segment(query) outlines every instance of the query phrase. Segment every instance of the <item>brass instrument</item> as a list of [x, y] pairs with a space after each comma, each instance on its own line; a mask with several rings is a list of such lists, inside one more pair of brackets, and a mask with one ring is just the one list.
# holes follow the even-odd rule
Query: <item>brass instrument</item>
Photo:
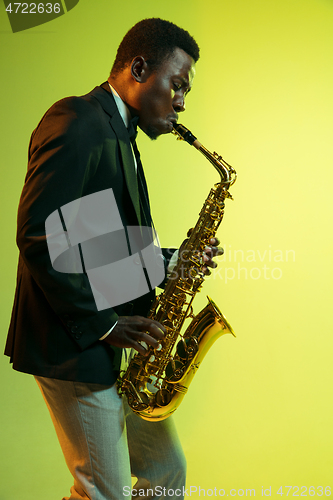
[[[137, 353], [131, 360], [127, 369], [118, 379], [118, 392], [126, 395], [130, 408], [145, 420], [158, 421], [165, 419], [175, 411], [181, 402], [195, 373], [208, 350], [221, 335], [229, 333], [235, 336], [231, 326], [213, 301], [208, 297], [208, 304], [197, 316], [193, 314], [192, 303], [195, 296], [200, 289], [205, 278], [202, 268], [202, 255], [211, 238], [215, 236], [224, 214], [225, 198], [233, 198], [227, 189], [236, 181], [236, 173], [232, 166], [225, 162], [216, 152], [210, 153], [182, 124], [175, 124], [172, 132], [180, 139], [184, 140], [197, 149], [210, 161], [219, 173], [221, 178], [220, 182], [213, 187], [204, 203], [195, 227], [189, 230], [187, 238], [181, 247], [177, 264], [168, 280], [163, 293], [156, 298], [148, 317], [161, 323], [167, 329], [159, 348], [148, 347], [148, 354], [144, 355]], [[180, 333], [187, 317], [192, 319], [184, 334]]]

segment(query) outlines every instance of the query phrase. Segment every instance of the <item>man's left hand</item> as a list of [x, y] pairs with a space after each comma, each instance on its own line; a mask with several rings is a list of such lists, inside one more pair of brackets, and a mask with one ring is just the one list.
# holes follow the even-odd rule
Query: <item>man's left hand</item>
[[213, 269], [217, 267], [217, 263], [213, 261], [213, 258], [217, 256], [222, 255], [224, 252], [223, 248], [219, 247], [220, 241], [216, 238], [214, 237], [209, 240], [209, 242], [211, 246], [207, 246], [204, 250], [203, 259], [202, 257], [203, 262], [204, 266], [203, 264], [202, 270], [206, 276], [211, 275], [211, 271], [207, 268], [213, 268]]

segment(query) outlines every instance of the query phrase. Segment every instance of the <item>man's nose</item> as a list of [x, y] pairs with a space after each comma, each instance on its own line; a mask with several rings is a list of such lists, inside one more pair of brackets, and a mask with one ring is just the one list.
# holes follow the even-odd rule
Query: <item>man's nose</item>
[[173, 103], [173, 107], [174, 109], [177, 113], [185, 111], [185, 99], [183, 95], [177, 96], [177, 94], [174, 98]]

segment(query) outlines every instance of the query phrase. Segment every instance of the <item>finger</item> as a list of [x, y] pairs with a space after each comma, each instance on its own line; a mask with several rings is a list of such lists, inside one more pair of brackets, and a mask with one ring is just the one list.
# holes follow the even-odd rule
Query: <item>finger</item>
[[145, 318], [141, 317], [143, 318], [140, 318], [140, 325], [138, 325], [138, 328], [142, 331], [146, 331], [153, 335], [155, 337], [159, 339], [163, 338], [166, 331], [163, 325], [158, 322], [158, 321], [150, 319]]
[[211, 237], [213, 238], [210, 238], [209, 243], [214, 246], [218, 246], [220, 243], [219, 239], [215, 237]]
[[135, 344], [133, 346], [136, 350], [142, 354], [147, 354], [149, 350], [149, 347], [151, 347], [158, 350], [161, 348], [161, 344], [155, 339], [153, 337], [146, 333], [141, 332], [141, 333], [137, 335], [138, 339], [137, 337]]
[[202, 258], [202, 263], [203, 261], [204, 265], [202, 269], [205, 274], [208, 274], [204, 272], [207, 270], [207, 267], [210, 267], [215, 269], [217, 267], [217, 263], [215, 263], [209, 255], [205, 254], [204, 254]]
[[159, 339], [163, 339], [165, 335], [166, 331], [164, 327], [160, 323], [156, 322], [152, 322], [154, 323], [151, 323], [148, 329], [149, 333], [153, 335], [155, 338]]
[[204, 252], [210, 253], [208, 252], [214, 252], [214, 254], [218, 254], [220, 255], [224, 253], [224, 249], [222, 247], [214, 246], [207, 246], [204, 248]]
[[210, 259], [207, 261], [206, 262], [204, 267], [210, 267], [215, 269], [217, 267], [217, 263], [215, 262], [211, 259]]
[[121, 343], [112, 343], [120, 347], [132, 348], [139, 352], [140, 354], [145, 355], [149, 352], [149, 347], [153, 347], [155, 349], [159, 349], [160, 345], [159, 342], [152, 337], [147, 334], [132, 330], [134, 331], [128, 331], [127, 334], [126, 339], [122, 339]]
[[205, 253], [202, 258], [202, 262], [211, 267], [217, 267], [217, 264], [211, 259], [215, 256], [212, 251], [212, 255], [208, 254]]
[[202, 272], [207, 276], [211, 275], [211, 272], [206, 265], [204, 267], [203, 265]]
[[209, 257], [213, 257], [223, 255], [224, 251], [222, 247], [205, 247], [204, 252], [204, 254], [208, 255]]
[[146, 355], [148, 354], [148, 350], [139, 342], [134, 342], [132, 346], [136, 351], [145, 356]]

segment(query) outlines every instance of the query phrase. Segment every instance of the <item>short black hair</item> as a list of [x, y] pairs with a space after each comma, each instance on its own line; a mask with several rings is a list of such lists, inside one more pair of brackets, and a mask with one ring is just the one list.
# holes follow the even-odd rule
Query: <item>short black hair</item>
[[125, 36], [119, 46], [113, 66], [111, 70], [111, 75], [116, 74], [123, 70], [136, 56], [140, 55], [144, 57], [146, 61], [153, 70], [156, 70], [165, 59], [171, 56], [177, 47], [185, 51], [196, 63], [199, 58], [199, 48], [196, 42], [188, 32], [171, 22], [157, 18], [148, 18], [139, 22], [130, 29]]

